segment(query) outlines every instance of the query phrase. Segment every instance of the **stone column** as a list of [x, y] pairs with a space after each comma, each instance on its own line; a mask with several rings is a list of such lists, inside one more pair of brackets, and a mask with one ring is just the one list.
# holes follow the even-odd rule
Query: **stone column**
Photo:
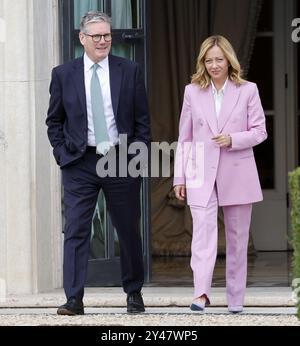
[[61, 228], [60, 183], [59, 171], [55, 165], [47, 138], [45, 122], [49, 96], [48, 89], [52, 67], [58, 63], [59, 50], [58, 31], [58, 0], [0, 0], [0, 28], [2, 32], [0, 38], [0, 186], [0, 276], [6, 283], [7, 294], [30, 293], [45, 291], [61, 285]]

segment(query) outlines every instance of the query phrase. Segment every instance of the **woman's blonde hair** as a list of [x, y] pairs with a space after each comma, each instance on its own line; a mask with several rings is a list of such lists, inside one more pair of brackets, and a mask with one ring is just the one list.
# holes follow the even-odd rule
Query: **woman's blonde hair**
[[229, 79], [237, 84], [241, 84], [246, 81], [242, 78], [242, 71], [235, 52], [232, 46], [228, 40], [224, 37], [220, 35], [215, 35], [207, 38], [201, 45], [199, 54], [197, 59], [196, 72], [192, 77], [191, 82], [198, 84], [203, 88], [210, 86], [211, 78], [208, 73], [205, 66], [205, 58], [208, 50], [217, 45], [223, 52], [225, 56], [229, 63], [229, 67], [228, 72]]

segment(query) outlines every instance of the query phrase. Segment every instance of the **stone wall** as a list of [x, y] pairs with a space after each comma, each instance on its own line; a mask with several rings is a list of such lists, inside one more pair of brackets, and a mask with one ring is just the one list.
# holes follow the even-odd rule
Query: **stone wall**
[[46, 134], [45, 120], [49, 96], [48, 89], [52, 67], [58, 63], [59, 52], [58, 29], [58, 7], [57, 0], [1, 0], [0, 5], [0, 28], [2, 32], [0, 36], [0, 190], [0, 278], [5, 281], [7, 293], [28, 293], [39, 292], [61, 286], [61, 228], [60, 205], [60, 178], [51, 153]]

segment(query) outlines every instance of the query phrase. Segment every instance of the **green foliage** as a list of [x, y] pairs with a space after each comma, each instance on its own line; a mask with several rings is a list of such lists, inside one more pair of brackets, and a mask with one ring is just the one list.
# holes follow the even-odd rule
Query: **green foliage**
[[300, 320], [300, 167], [289, 173], [289, 184], [291, 203], [292, 206], [291, 211], [292, 241], [293, 251], [293, 285], [294, 293], [297, 298], [297, 316]]

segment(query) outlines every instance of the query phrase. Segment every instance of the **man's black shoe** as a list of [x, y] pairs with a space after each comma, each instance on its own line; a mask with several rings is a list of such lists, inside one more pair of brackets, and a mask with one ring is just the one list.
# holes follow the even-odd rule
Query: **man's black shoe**
[[140, 292], [135, 292], [127, 295], [127, 312], [130, 313], [140, 313], [145, 311], [144, 303], [143, 300], [142, 296]]
[[58, 308], [57, 313], [59, 315], [70, 315], [68, 316], [77, 315], [84, 315], [84, 309], [83, 304], [81, 300], [77, 300], [74, 298], [69, 298], [66, 303]]

